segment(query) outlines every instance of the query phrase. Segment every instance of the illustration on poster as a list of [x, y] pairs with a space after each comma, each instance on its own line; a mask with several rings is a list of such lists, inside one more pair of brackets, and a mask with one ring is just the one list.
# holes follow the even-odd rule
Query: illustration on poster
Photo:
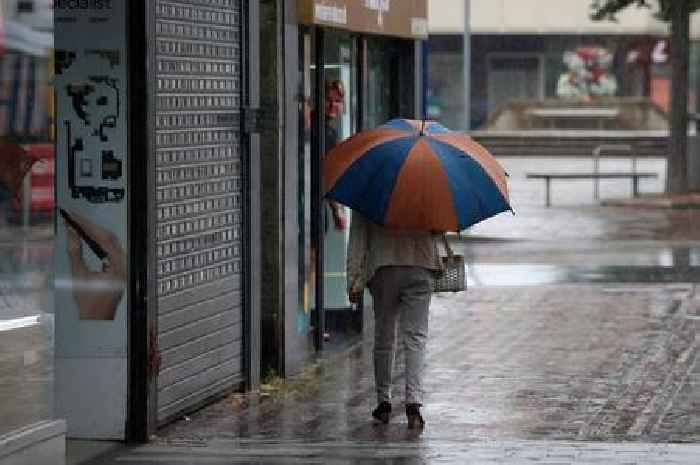
[[[67, 249], [71, 269], [73, 296], [79, 311], [79, 319], [84, 320], [114, 320], [118, 306], [125, 292], [127, 275], [126, 253], [118, 237], [113, 233], [78, 214], [59, 209], [66, 227]], [[87, 245], [90, 250], [101, 262], [101, 270], [93, 270], [85, 258], [83, 249], [83, 243]]]
[[112, 9], [112, 0], [54, 0], [54, 9], [61, 10], [105, 10]]
[[[125, 192], [120, 181], [123, 175], [123, 165], [120, 154], [115, 149], [111, 133], [117, 129], [121, 114], [121, 93], [119, 80], [105, 74], [94, 74], [78, 81], [70, 81], [63, 87], [64, 95], [69, 99], [73, 118], [63, 120], [66, 137], [66, 159], [68, 163], [68, 184], [73, 198], [84, 198], [92, 203], [121, 202], [125, 196]], [[93, 69], [103, 69], [99, 62], [109, 63], [110, 70], [121, 63], [119, 50], [90, 49], [85, 51], [83, 60], [87, 60]], [[56, 73], [62, 75], [67, 74], [77, 60], [75, 52], [67, 50], [57, 50]]]

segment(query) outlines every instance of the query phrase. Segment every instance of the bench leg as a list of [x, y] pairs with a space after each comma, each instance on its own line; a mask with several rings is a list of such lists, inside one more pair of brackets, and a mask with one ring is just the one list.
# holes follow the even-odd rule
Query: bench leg
[[550, 207], [551, 206], [550, 191], [550, 183], [551, 179], [549, 178], [545, 178], [546, 188], [546, 207]]
[[597, 177], [592, 180], [593, 182], [593, 187], [594, 191], [593, 196], [594, 196], [594, 200], [599, 200], [600, 197], [599, 192], [599, 177], [598, 179]]
[[639, 191], [639, 178], [636, 176], [632, 176], [632, 183], [633, 197], [638, 197]]

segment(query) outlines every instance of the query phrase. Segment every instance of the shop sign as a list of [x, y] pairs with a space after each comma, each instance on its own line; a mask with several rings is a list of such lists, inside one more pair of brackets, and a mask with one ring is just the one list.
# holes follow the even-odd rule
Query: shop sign
[[416, 39], [423, 39], [427, 37], [427, 0], [300, 0], [298, 4], [299, 14], [299, 21], [303, 24], [311, 24], [332, 26], [356, 32], [404, 37]]
[[324, 5], [314, 5], [314, 19], [319, 22], [336, 24], [341, 25], [347, 25], [347, 9], [344, 7], [340, 8], [340, 7]]

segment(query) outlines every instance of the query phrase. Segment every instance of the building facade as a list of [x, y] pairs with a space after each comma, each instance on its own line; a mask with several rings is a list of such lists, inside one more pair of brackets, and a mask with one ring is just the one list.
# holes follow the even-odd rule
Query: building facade
[[[0, 418], [0, 463], [61, 464], [66, 438], [144, 441], [163, 424], [233, 392], [256, 388], [264, 374], [294, 375], [316, 352], [348, 342], [347, 335], [361, 332], [365, 313], [345, 300], [343, 275], [346, 231], [329, 227], [328, 209], [321, 197], [320, 166], [332, 134], [337, 142], [364, 128], [373, 127], [392, 117], [416, 117], [421, 101], [421, 41], [428, 31], [426, 2], [261, 0], [49, 1], [19, 2], [6, 0], [0, 8], [0, 240], [2, 279], [0, 307]], [[326, 109], [329, 99], [340, 109], [331, 117]], [[342, 89], [341, 95], [328, 95], [329, 89]]]
[[[485, 0], [432, 0], [429, 4], [430, 54], [429, 107], [434, 115], [459, 128], [464, 114], [469, 114], [469, 124], [464, 129], [484, 129], [488, 124], [489, 118], [505, 104], [515, 100], [539, 100], [578, 97], [567, 84], [580, 71], [593, 69], [593, 96], [644, 97], [662, 109], [667, 108], [670, 96], [668, 33], [668, 24], [658, 21], [650, 9], [630, 7], [619, 13], [617, 22], [590, 20], [591, 2], [575, 0], [507, 0], [496, 2]], [[697, 109], [698, 73], [700, 58], [696, 41], [700, 35], [700, 17], [697, 13], [691, 16], [692, 40], [690, 106]], [[461, 77], [450, 71], [464, 67], [464, 47], [465, 17], [471, 55], [469, 63], [469, 108], [465, 111], [460, 99], [448, 98], [458, 92], [464, 92]]]

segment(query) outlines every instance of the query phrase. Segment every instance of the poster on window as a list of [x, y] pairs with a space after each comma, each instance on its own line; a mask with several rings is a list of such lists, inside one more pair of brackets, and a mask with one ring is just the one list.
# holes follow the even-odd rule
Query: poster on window
[[120, 440], [124, 434], [127, 372], [127, 283], [128, 279], [127, 246], [127, 69], [126, 0], [55, 0], [54, 5], [55, 41], [54, 45], [56, 116], [56, 198], [57, 202], [55, 260], [56, 372], [57, 415], [68, 420], [69, 436]]

